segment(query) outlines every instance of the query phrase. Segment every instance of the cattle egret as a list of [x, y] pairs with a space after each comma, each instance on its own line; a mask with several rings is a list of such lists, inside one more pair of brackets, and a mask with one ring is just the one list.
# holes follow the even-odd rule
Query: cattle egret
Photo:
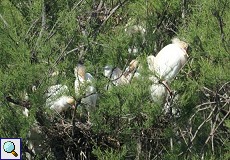
[[153, 66], [154, 64], [154, 69], [156, 73], [160, 80], [169, 82], [177, 75], [180, 70], [185, 64], [187, 61], [188, 56], [187, 52], [188, 44], [185, 42], [178, 40], [180, 39], [175, 38], [172, 40], [172, 44], [170, 44], [166, 46], [158, 53], [154, 59]]
[[[84, 65], [78, 64], [76, 68], [74, 69], [74, 73], [76, 78], [75, 83], [75, 93], [77, 96], [82, 95], [83, 95], [83, 98], [81, 99], [81, 103], [85, 104], [87, 106], [88, 114], [88, 123], [89, 121], [89, 110], [94, 108], [96, 107], [96, 103], [98, 96], [97, 92], [96, 94], [96, 89], [93, 85], [94, 80], [93, 76], [89, 73], [85, 73], [86, 70]], [[80, 93], [82, 92], [83, 94]], [[87, 88], [84, 88], [85, 87]]]
[[[122, 70], [119, 68], [118, 67], [114, 68], [111, 66], [108, 65], [104, 67], [104, 76], [110, 79], [111, 82], [116, 86], [126, 84], [130, 82], [125, 77], [123, 74]], [[110, 88], [110, 84], [109, 86], [106, 88]]]
[[[188, 56], [187, 52], [188, 44], [176, 38], [172, 39], [172, 44], [170, 44], [164, 47], [155, 57], [152, 55], [147, 57], [147, 61], [149, 69], [150, 69], [158, 79], [159, 80], [153, 80], [156, 82], [154, 82], [156, 86], [152, 85], [151, 88], [151, 94], [154, 99], [155, 95], [163, 93], [163, 91], [159, 93], [153, 92], [155, 88], [158, 88], [158, 90], [162, 90], [157, 87], [158, 86], [164, 86], [168, 91], [171, 95], [171, 91], [168, 85], [172, 80], [178, 73], [183, 66], [184, 66], [187, 61]], [[156, 85], [157, 81], [162, 84]], [[166, 94], [163, 96], [165, 99]]]
[[76, 79], [75, 82], [75, 92], [78, 97], [80, 93], [83, 88], [81, 88], [85, 86], [86, 88], [84, 94], [85, 92], [85, 96], [86, 97], [82, 98], [82, 103], [86, 104], [90, 106], [96, 106], [97, 95], [95, 87], [93, 85], [94, 78], [93, 77], [90, 73], [85, 73], [85, 66], [78, 64], [74, 71]]
[[58, 113], [60, 113], [67, 110], [67, 109], [72, 107], [74, 108], [75, 101], [73, 97], [67, 96], [61, 96], [61, 97], [54, 101], [52, 105], [51, 104], [50, 109], [54, 110]]
[[66, 85], [62, 85], [58, 84], [50, 87], [48, 89], [47, 97], [48, 97], [46, 101], [46, 105], [50, 107], [50, 109], [54, 110], [58, 113], [60, 113], [67, 110], [67, 109], [73, 107], [74, 109], [75, 102], [74, 98], [70, 96], [67, 96], [65, 95], [69, 93], [68, 87]]

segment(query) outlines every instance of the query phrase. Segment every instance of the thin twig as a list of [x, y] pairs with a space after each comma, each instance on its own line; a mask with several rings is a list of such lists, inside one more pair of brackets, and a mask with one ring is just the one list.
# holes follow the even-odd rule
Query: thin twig
[[8, 27], [9, 27], [8, 23], [6, 21], [0, 13], [0, 17], [7, 28]]
[[36, 19], [30, 26], [25, 35], [26, 38], [27, 36], [32, 28], [33, 28], [38, 21], [39, 21], [40, 17]]
[[117, 9], [118, 9], [128, 1], [124, 0], [125, 1], [121, 2], [115, 7], [110, 11], [110, 13], [105, 19], [101, 25], [100, 28], [104, 26], [109, 18], [115, 13]]
[[[188, 146], [187, 147], [186, 151], [190, 148], [193, 142], [196, 137], [197, 134], [200, 130], [203, 125], [210, 120], [210, 119], [217, 107], [217, 104], [212, 110], [208, 116], [198, 127], [195, 133], [193, 134]], [[182, 152], [177, 156], [179, 156], [185, 153], [185, 151], [183, 152]], [[191, 134], [191, 131], [190, 132]]]
[[73, 9], [72, 7], [71, 11], [76, 9], [84, 0], [80, 0], [78, 3], [74, 4]]

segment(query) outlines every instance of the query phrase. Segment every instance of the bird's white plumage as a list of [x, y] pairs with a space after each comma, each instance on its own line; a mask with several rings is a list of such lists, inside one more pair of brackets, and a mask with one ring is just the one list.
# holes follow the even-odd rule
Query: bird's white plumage
[[73, 105], [74, 105], [74, 101], [73, 97], [67, 96], [69, 92], [68, 87], [66, 85], [62, 85], [58, 84], [59, 85], [54, 85], [48, 88], [48, 91], [46, 95], [47, 96], [46, 103], [47, 106], [51, 108], [50, 109], [57, 111], [59, 113], [60, 113], [66, 110]]
[[[111, 66], [108, 65], [104, 67], [104, 76], [110, 79], [112, 83], [116, 86], [126, 84], [130, 82], [125, 77], [123, 74], [122, 70], [119, 68], [118, 67], [114, 68]], [[110, 84], [109, 87], [110, 89]]]
[[92, 75], [89, 73], [85, 73], [85, 66], [78, 64], [77, 67], [75, 67], [74, 71], [76, 79], [75, 82], [75, 90], [76, 96], [80, 96], [81, 99], [82, 97], [81, 102], [82, 104], [86, 105], [86, 107], [88, 118], [88, 123], [90, 120], [90, 110], [94, 109], [96, 107], [96, 103], [97, 101], [98, 95], [96, 91], [96, 89], [93, 84], [94, 83], [94, 79]]
[[[157, 75], [161, 79], [165, 80], [169, 82], [178, 74], [179, 70], [183, 67], [187, 60], [187, 55], [186, 51], [177, 44], [170, 44], [166, 46], [156, 55], [156, 56], [154, 59], [154, 69]], [[152, 66], [151, 67], [152, 69]]]
[[81, 101], [82, 103], [87, 105], [88, 106], [95, 107], [96, 105], [96, 103], [98, 96], [97, 92], [96, 94], [96, 89], [93, 85], [94, 80], [93, 76], [89, 73], [85, 73], [85, 66], [78, 64], [76, 68], [75, 69], [75, 75], [76, 79], [75, 82], [75, 92], [77, 96], [78, 96], [82, 95], [83, 97]]
[[74, 103], [74, 100], [72, 97], [66, 96], [61, 96], [61, 97], [54, 101], [52, 105], [51, 104], [50, 109], [54, 110], [59, 113], [60, 113], [67, 110], [67, 109], [73, 107], [71, 106], [75, 104], [73, 103], [71, 104], [72, 103], [68, 103], [68, 101], [71, 101], [71, 98]]
[[164, 102], [167, 95], [167, 91], [166, 86], [162, 85], [164, 84], [159, 83], [159, 81], [163, 82], [168, 85], [172, 80], [178, 73], [183, 66], [184, 66], [187, 61], [187, 57], [188, 57], [186, 50], [187, 50], [188, 44], [176, 38], [172, 40], [172, 44], [170, 44], [164, 47], [155, 57], [152, 55], [147, 57], [147, 61], [150, 71], [152, 71], [153, 75], [150, 79], [153, 83], [150, 87], [151, 96], [153, 100], [153, 101], [157, 101], [161, 103]]
[[85, 80], [87, 84], [86, 83], [87, 87], [85, 93], [85, 95], [86, 97], [82, 99], [82, 103], [86, 104], [86, 105], [94, 107], [96, 106], [96, 103], [98, 96], [97, 92], [96, 94], [96, 89], [93, 85], [94, 80], [93, 76], [89, 73], [86, 73], [85, 76]]
[[163, 104], [167, 95], [167, 90], [164, 85], [159, 83], [157, 78], [155, 76], [151, 76], [150, 79], [152, 82], [151, 86], [150, 87], [150, 91], [151, 97], [153, 101], [159, 104]]

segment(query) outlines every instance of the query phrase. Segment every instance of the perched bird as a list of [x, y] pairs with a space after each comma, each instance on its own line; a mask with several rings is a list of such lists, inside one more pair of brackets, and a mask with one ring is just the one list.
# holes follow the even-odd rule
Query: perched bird
[[[188, 56], [187, 51], [188, 45], [186, 42], [182, 41], [181, 42], [178, 38], [174, 38], [173, 40], [172, 38], [172, 44], [170, 44], [166, 46], [157, 54], [155, 58], [151, 57], [150, 56], [151, 62], [153, 59], [154, 72], [155, 70], [156, 74], [159, 78], [161, 80], [169, 82], [177, 75], [180, 70], [185, 64], [187, 61]], [[153, 70], [152, 65], [151, 63], [151, 70]]]
[[50, 109], [57, 111], [59, 113], [60, 113], [67, 110], [67, 109], [71, 107], [74, 108], [75, 102], [74, 98], [69, 96], [62, 96], [55, 101], [54, 102], [50, 107]]
[[67, 109], [72, 107], [73, 109], [75, 106], [75, 101], [73, 97], [69, 96], [67, 96], [69, 93], [68, 87], [66, 85], [62, 85], [58, 84], [59, 85], [54, 85], [48, 88], [48, 91], [46, 95], [47, 96], [46, 105], [50, 107], [50, 109], [54, 110], [58, 113], [60, 114], [62, 112], [67, 110]]
[[147, 57], [147, 61], [149, 69], [153, 72], [153, 76], [151, 77], [150, 78], [153, 83], [150, 88], [151, 96], [154, 102], [159, 101], [161, 104], [164, 103], [167, 96], [167, 91], [171, 94], [173, 93], [172, 92], [169, 86], [169, 84], [173, 79], [179, 72], [182, 67], [184, 66], [187, 61], [188, 56], [187, 52], [188, 44], [176, 38], [172, 39], [172, 44], [170, 44], [164, 47], [155, 57], [151, 55]]
[[98, 96], [96, 89], [93, 85], [94, 80], [93, 76], [89, 73], [85, 73], [86, 71], [85, 66], [80, 64], [78, 64], [76, 68], [75, 66], [74, 73], [76, 78], [75, 83], [75, 92], [76, 96], [81, 96], [81, 103], [86, 105], [87, 106], [88, 114], [88, 122], [89, 120], [89, 110], [95, 109]]
[[[128, 79], [124, 76], [122, 71], [121, 69], [117, 67], [113, 68], [112, 66], [108, 65], [104, 67], [104, 76], [110, 79], [111, 82], [116, 86], [125, 84], [129, 83]], [[106, 85], [106, 89], [112, 88], [111, 87], [111, 86], [109, 83], [107, 87]]]

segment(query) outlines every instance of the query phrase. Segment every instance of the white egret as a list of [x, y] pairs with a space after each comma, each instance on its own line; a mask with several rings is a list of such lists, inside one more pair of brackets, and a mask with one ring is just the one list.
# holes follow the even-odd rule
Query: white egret
[[[159, 80], [154, 80], [155, 82], [154, 81], [155, 85], [157, 82], [162, 84], [169, 92], [171, 95], [171, 90], [169, 86], [169, 84], [173, 79], [179, 72], [182, 67], [184, 66], [187, 61], [188, 56], [187, 51], [188, 45], [185, 41], [181, 41], [177, 38], [172, 39], [172, 44], [170, 44], [164, 47], [155, 57], [152, 55], [147, 57], [147, 61], [148, 65], [149, 68], [158, 79]], [[154, 97], [153, 95], [158, 93], [151, 93], [153, 98]], [[160, 92], [159, 95], [161, 94]]]
[[180, 70], [185, 64], [187, 61], [188, 56], [187, 51], [188, 45], [187, 43], [176, 38], [175, 37], [172, 41], [172, 44], [170, 44], [166, 46], [158, 53], [154, 59], [153, 66], [154, 64], [154, 70], [161, 81], [162, 80], [169, 82], [177, 75]]
[[89, 73], [85, 73], [86, 70], [84, 65], [78, 64], [76, 68], [75, 66], [74, 73], [76, 78], [75, 83], [75, 92], [76, 96], [82, 96], [81, 103], [86, 105], [87, 106], [88, 114], [88, 122], [89, 120], [89, 110], [93, 109], [96, 107], [96, 103], [97, 101], [98, 95], [96, 91], [96, 89], [93, 85], [94, 80], [93, 76]]
[[[110, 79], [111, 82], [116, 86], [125, 84], [129, 83], [128, 79], [124, 76], [122, 70], [119, 68], [118, 67], [114, 68], [112, 66], [108, 65], [104, 67], [104, 76]], [[105, 88], [109, 89], [111, 86], [109, 85]]]
[[48, 88], [48, 93], [45, 95], [47, 96], [46, 105], [51, 108], [50, 109], [54, 110], [58, 113], [60, 114], [62, 112], [67, 110], [67, 109], [72, 107], [73, 109], [75, 106], [75, 101], [73, 97], [69, 96], [67, 96], [69, 93], [68, 87], [66, 85], [62, 85], [58, 84], [59, 85], [54, 85]]

